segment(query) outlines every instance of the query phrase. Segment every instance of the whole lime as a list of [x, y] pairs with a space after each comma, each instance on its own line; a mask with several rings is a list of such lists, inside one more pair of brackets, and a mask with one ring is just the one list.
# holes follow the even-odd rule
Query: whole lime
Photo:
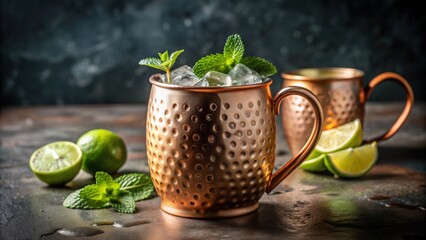
[[83, 170], [93, 175], [98, 171], [103, 171], [111, 174], [117, 172], [119, 168], [123, 166], [127, 158], [127, 150], [124, 142], [120, 136], [108, 130], [102, 129], [95, 129], [85, 133], [77, 140], [77, 144], [83, 152], [82, 165]]

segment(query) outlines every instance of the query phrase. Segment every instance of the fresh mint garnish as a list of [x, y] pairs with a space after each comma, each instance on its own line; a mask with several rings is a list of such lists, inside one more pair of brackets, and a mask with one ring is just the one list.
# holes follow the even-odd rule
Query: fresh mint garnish
[[124, 195], [116, 199], [112, 199], [110, 202], [112, 207], [119, 212], [126, 213], [132, 213], [135, 211], [136, 207], [135, 201], [133, 197], [132, 196], [128, 194], [124, 194]]
[[236, 64], [241, 63], [254, 70], [260, 74], [264, 78], [274, 75], [277, 71], [274, 65], [268, 61], [262, 58], [256, 57], [243, 57], [244, 53], [244, 45], [241, 38], [237, 33], [228, 37], [224, 47], [223, 54], [218, 53], [206, 56], [202, 58], [196, 62], [193, 68], [194, 73], [200, 78], [204, 76], [208, 71], [215, 71], [222, 72], [227, 74]]
[[129, 174], [126, 174], [119, 177], [114, 180], [121, 185], [121, 190], [125, 190], [130, 193], [135, 201], [137, 201], [145, 199], [149, 197], [154, 191], [154, 187], [153, 185], [150, 177], [146, 175], [137, 173], [133, 173]]
[[252, 69], [260, 74], [262, 78], [265, 78], [273, 75], [278, 72], [276, 68], [273, 64], [266, 60], [262, 58], [258, 57], [245, 57], [238, 63], [241, 63]]
[[85, 188], [75, 191], [67, 196], [63, 203], [63, 206], [70, 208], [85, 209], [94, 209], [105, 208], [110, 206], [109, 202], [103, 201], [99, 201], [92, 199], [80, 197], [80, 195], [81, 191]]
[[119, 212], [128, 213], [133, 213], [136, 208], [135, 201], [147, 199], [155, 191], [150, 177], [141, 173], [137, 173], [125, 174], [114, 180], [110, 175], [104, 172], [96, 172], [95, 178], [97, 183], [95, 184], [88, 185], [81, 189], [75, 191], [67, 196], [63, 203], [64, 206], [69, 208], [84, 209], [97, 209], [101, 208], [112, 207]]
[[168, 83], [171, 83], [171, 69], [178, 57], [185, 50], [182, 50], [184, 49], [173, 52], [169, 57], [169, 54], [167, 50], [163, 53], [158, 53], [159, 57], [160, 58], [155, 58], [151, 57], [143, 59], [139, 61], [139, 65], [142, 65], [161, 70], [166, 72], [167, 78]]
[[213, 55], [209, 55], [202, 58], [194, 65], [193, 70], [194, 74], [198, 77], [200, 78], [205, 75], [208, 71], [216, 71], [226, 73], [230, 71], [231, 70], [231, 66], [230, 65], [226, 65], [226, 58], [222, 55], [224, 54], [211, 54]]
[[229, 36], [225, 44], [223, 52], [223, 56], [225, 57], [227, 66], [228, 65], [232, 65], [234, 62], [239, 63], [242, 58], [244, 54], [244, 45], [242, 41], [240, 36], [236, 34]]

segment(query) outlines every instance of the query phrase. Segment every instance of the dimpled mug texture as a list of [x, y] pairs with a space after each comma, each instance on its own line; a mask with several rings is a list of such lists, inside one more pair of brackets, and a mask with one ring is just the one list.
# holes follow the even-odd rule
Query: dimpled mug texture
[[148, 105], [147, 122], [147, 152], [151, 175], [156, 190], [162, 201], [162, 210], [175, 215], [190, 217], [222, 217], [240, 215], [253, 211], [258, 208], [258, 201], [263, 194], [270, 179], [275, 159], [275, 119], [272, 107], [272, 100], [268, 84], [252, 87], [204, 89], [171, 87], [160, 84], [153, 84]]
[[[365, 144], [375, 141], [383, 141], [393, 136], [403, 124], [406, 120], [411, 110], [414, 100], [413, 92], [407, 80], [399, 74], [391, 72], [385, 72], [378, 75], [370, 81], [364, 89], [363, 84], [363, 78], [364, 74], [361, 70], [350, 68], [307, 68], [292, 71], [281, 74], [284, 80], [283, 87], [294, 86], [302, 87], [308, 89], [316, 95], [323, 109], [324, 117], [324, 130], [333, 128], [354, 120], [359, 118], [363, 124], [366, 101], [374, 88], [384, 81], [391, 81], [395, 82], [404, 89], [407, 95], [405, 107], [395, 122], [386, 133], [375, 137], [371, 139], [364, 139]], [[312, 107], [306, 100], [296, 96], [291, 96], [283, 101], [282, 108], [282, 122], [285, 134], [290, 150], [294, 154], [301, 149], [309, 135], [313, 125], [312, 118], [313, 111]]]
[[[358, 81], [342, 81], [329, 84], [324, 83], [318, 87], [314, 84], [307, 86], [310, 83], [303, 83], [303, 85], [296, 81], [286, 80], [283, 86], [299, 86], [306, 87], [312, 91], [317, 97], [323, 106], [324, 118], [324, 124], [323, 129], [325, 130], [333, 128], [356, 119], [363, 119], [363, 107], [361, 103], [362, 93], [362, 87]], [[290, 150], [293, 154], [303, 147], [309, 135], [314, 124], [313, 120], [314, 112], [312, 106], [306, 99], [299, 96], [290, 96], [282, 101], [282, 120], [285, 136], [288, 142]]]

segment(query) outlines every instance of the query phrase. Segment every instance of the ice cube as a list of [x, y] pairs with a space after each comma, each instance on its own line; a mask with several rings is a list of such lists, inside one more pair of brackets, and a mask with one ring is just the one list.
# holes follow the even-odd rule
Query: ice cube
[[193, 72], [192, 68], [190, 66], [186, 65], [183, 65], [177, 68], [172, 71], [171, 72], [172, 77], [171, 75], [172, 80], [175, 76], [182, 75], [187, 72]]
[[255, 71], [249, 68], [243, 64], [237, 64], [228, 74], [232, 79], [232, 85], [248, 85], [252, 84], [261, 83], [262, 79], [260, 75]]
[[201, 80], [192, 72], [186, 72], [181, 75], [177, 75], [176, 77], [172, 78], [172, 84], [180, 85], [185, 86], [193, 86]]
[[228, 86], [232, 85], [232, 80], [227, 74], [215, 71], [209, 71], [204, 75], [202, 79], [207, 81], [209, 86]]
[[171, 74], [172, 84], [180, 85], [185, 86], [193, 86], [201, 80], [193, 73], [192, 68], [186, 65], [184, 65], [172, 71]]
[[203, 79], [202, 78], [199, 82], [194, 85], [194, 86], [201, 87], [207, 87], [209, 86], [209, 82], [207, 80]]

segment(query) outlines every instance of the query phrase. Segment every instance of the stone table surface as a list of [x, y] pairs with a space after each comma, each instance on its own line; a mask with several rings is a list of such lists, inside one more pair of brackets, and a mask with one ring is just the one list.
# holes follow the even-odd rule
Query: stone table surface
[[[394, 137], [379, 144], [379, 160], [369, 173], [362, 178], [349, 180], [336, 179], [326, 174], [314, 174], [298, 169], [280, 184], [272, 193], [261, 198], [259, 210], [245, 216], [226, 219], [198, 220], [177, 217], [161, 212], [159, 196], [137, 203], [137, 212], [133, 214], [116, 213], [111, 209], [89, 210], [72, 210], [62, 206], [63, 199], [72, 191], [93, 182], [90, 176], [82, 171], [74, 180], [63, 187], [50, 187], [39, 181], [32, 173], [28, 166], [28, 158], [34, 150], [50, 142], [62, 140], [75, 141], [82, 133], [95, 128], [110, 129], [123, 137], [129, 150], [128, 160], [119, 172], [149, 172], [145, 149], [145, 123], [146, 105], [100, 105], [29, 107], [6, 107], [1, 110], [0, 129], [0, 239], [70, 239], [63, 234], [67, 229], [77, 234], [88, 235], [85, 239], [293, 239], [375, 239], [379, 238], [398, 239], [426, 239], [426, 160], [425, 156], [426, 136], [426, 124], [425, 103], [416, 103], [408, 121]], [[366, 137], [377, 135], [387, 130], [403, 107], [402, 103], [372, 103], [367, 105], [366, 123], [364, 128]], [[279, 121], [277, 135], [276, 166], [280, 166], [290, 158]]]

